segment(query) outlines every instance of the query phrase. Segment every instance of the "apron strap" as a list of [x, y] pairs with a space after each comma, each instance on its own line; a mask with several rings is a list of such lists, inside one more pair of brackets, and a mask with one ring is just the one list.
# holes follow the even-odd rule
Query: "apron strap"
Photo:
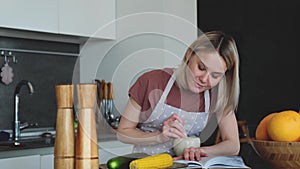
[[[167, 97], [167, 96], [171, 89], [174, 83], [176, 78], [175, 75], [177, 73], [173, 73], [169, 80], [165, 89], [159, 101], [159, 102], [164, 103]], [[210, 108], [210, 95], [209, 90], [207, 90], [204, 92], [205, 108], [205, 112], [208, 112]]]
[[175, 73], [173, 73], [169, 80], [165, 89], [159, 101], [159, 102], [163, 102], [164, 103], [167, 97], [167, 96], [171, 89], [175, 81]]
[[209, 90], [206, 90], [204, 93], [205, 107], [205, 112], [208, 112], [210, 107], [210, 95]]

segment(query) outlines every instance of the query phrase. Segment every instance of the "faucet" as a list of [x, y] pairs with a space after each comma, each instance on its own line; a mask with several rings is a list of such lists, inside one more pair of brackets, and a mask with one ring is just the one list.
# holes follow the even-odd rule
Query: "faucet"
[[34, 90], [32, 83], [26, 80], [21, 80], [17, 85], [14, 92], [14, 115], [13, 130], [13, 134], [14, 144], [16, 145], [20, 145], [19, 141], [20, 139], [20, 131], [25, 128], [29, 126], [30, 125], [26, 122], [22, 124], [20, 123], [19, 118], [19, 101], [20, 103], [19, 94], [20, 90], [25, 84], [28, 88], [29, 92], [29, 94], [31, 94], [35, 91]]

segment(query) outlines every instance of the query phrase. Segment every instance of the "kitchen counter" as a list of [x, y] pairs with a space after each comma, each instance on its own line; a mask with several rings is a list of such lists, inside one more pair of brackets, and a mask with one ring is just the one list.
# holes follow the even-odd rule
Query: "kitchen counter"
[[[10, 133], [10, 139], [7, 141], [0, 141], [0, 152], [7, 151], [17, 150], [30, 149], [40, 148], [49, 147], [53, 147], [55, 142], [55, 138], [56, 132], [54, 128], [53, 127], [50, 127], [46, 128], [33, 128], [25, 129], [25, 130], [21, 132], [20, 141], [19, 139], [20, 146], [14, 146], [14, 142], [12, 139], [12, 130], [2, 130]], [[102, 127], [101, 129], [97, 130], [97, 138], [99, 142], [115, 140], [117, 140], [116, 135], [114, 130], [107, 128], [106, 127], [104, 131]]]
[[12, 150], [4, 151], [0, 152], [0, 159], [5, 158], [17, 157], [33, 155], [42, 155], [53, 154], [54, 152], [54, 147], [45, 147], [41, 148], [28, 149], [16, 150]]
[[[8, 151], [0, 152], [0, 164], [1, 168], [19, 168], [21, 167], [25, 169], [54, 169], [54, 147], [45, 147], [47, 148], [42, 148], [28, 149]], [[116, 140], [112, 140], [108, 141], [98, 141], [99, 164], [104, 167], [108, 160], [114, 157], [127, 154], [132, 153], [133, 145], [121, 143], [120, 141]]]
[[[5, 146], [6, 143], [12, 145], [11, 141], [5, 142], [0, 142], [2, 144], [4, 144], [0, 146], [0, 159], [3, 158], [17, 157], [20, 156], [30, 155], [41, 154], [39, 155], [53, 154], [54, 152], [54, 148], [55, 138], [52, 138], [50, 143], [48, 144], [42, 143], [39, 139], [25, 140], [27, 141], [21, 144], [25, 144], [24, 145], [17, 147], [13, 146]], [[102, 135], [98, 135], [98, 139], [99, 143], [98, 144], [100, 148], [104, 143], [104, 148], [106, 147], [110, 147], [110, 144], [106, 144], [112, 142], [117, 142], [117, 138], [116, 138], [115, 134], [100, 134]]]
[[[105, 163], [111, 158], [115, 156], [131, 153], [133, 146], [134, 145], [125, 144], [117, 140], [114, 136], [108, 135], [107, 137], [103, 137], [103, 139], [99, 140], [98, 144], [99, 150], [99, 161], [101, 164]], [[9, 150], [0, 152], [0, 159], [7, 158], [24, 156], [35, 155], [43, 155], [54, 154], [54, 145], [49, 147], [35, 148], [29, 149]]]
[[[14, 147], [4, 146], [8, 143], [12, 144], [12, 142], [0, 142], [0, 153], [0, 159], [36, 155], [45, 156], [49, 155], [53, 157], [54, 152], [55, 134], [56, 134], [54, 128], [39, 128], [35, 129], [26, 129], [22, 131], [21, 136], [25, 141], [23, 142], [25, 146], [23, 147]], [[133, 145], [129, 144], [125, 144], [117, 140], [116, 133], [113, 129], [108, 126], [103, 125], [103, 126], [99, 125], [97, 128], [97, 132], [99, 152], [99, 163], [104, 164], [111, 158], [116, 156], [128, 154], [132, 152]], [[41, 139], [41, 135], [46, 132], [50, 132], [53, 136], [51, 140], [50, 144], [46, 144], [33, 139]], [[33, 138], [32, 142], [29, 140], [25, 140], [29, 138]], [[7, 131], [10, 132], [12, 131]]]

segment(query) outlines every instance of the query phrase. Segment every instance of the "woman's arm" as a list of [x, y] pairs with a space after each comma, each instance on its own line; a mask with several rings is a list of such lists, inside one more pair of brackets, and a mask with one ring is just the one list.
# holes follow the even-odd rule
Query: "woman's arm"
[[155, 132], [147, 133], [137, 129], [137, 124], [138, 126], [140, 112], [141, 108], [134, 100], [130, 98], [127, 103], [124, 113], [122, 115], [117, 131], [117, 137], [120, 141], [131, 144], [146, 145], [151, 145], [160, 143], [162, 141], [160, 137], [161, 132]]
[[174, 115], [170, 117], [163, 123], [163, 127], [162, 132], [145, 132], [137, 128], [138, 123], [139, 121], [139, 117], [141, 112], [141, 108], [134, 100], [130, 98], [127, 103], [124, 113], [122, 115], [117, 131], [117, 138], [121, 141], [125, 143], [140, 145], [153, 145], [166, 142], [171, 138], [169, 137], [177, 138], [184, 137], [184, 130], [180, 124], [178, 124], [178, 122], [182, 123], [182, 121], [178, 116]]
[[219, 128], [221, 135], [222, 141], [219, 143], [215, 145], [206, 147], [203, 147], [203, 150], [208, 153], [206, 154], [213, 155], [238, 155], [238, 154], [240, 150], [240, 146], [238, 130], [237, 120], [234, 112], [230, 112], [230, 113], [226, 115], [221, 117], [219, 121]]
[[240, 149], [240, 145], [238, 133], [238, 129], [237, 122], [235, 114], [232, 112], [227, 115], [221, 117], [219, 121], [219, 129], [221, 133], [222, 140], [223, 141], [219, 143], [211, 146], [207, 146], [198, 148], [188, 148], [184, 149], [183, 155], [182, 157], [174, 158], [175, 160], [179, 159], [194, 160], [200, 160], [202, 156], [206, 156], [233, 155], [238, 155]]

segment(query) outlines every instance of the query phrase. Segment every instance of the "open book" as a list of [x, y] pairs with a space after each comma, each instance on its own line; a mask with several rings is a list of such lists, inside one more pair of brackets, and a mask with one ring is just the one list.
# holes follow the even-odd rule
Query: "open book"
[[200, 161], [195, 161], [181, 160], [177, 160], [173, 162], [187, 164], [188, 166], [188, 168], [235, 168], [246, 169], [250, 169], [250, 167], [246, 166], [243, 160], [240, 156], [215, 156], [211, 157], [202, 157]]

